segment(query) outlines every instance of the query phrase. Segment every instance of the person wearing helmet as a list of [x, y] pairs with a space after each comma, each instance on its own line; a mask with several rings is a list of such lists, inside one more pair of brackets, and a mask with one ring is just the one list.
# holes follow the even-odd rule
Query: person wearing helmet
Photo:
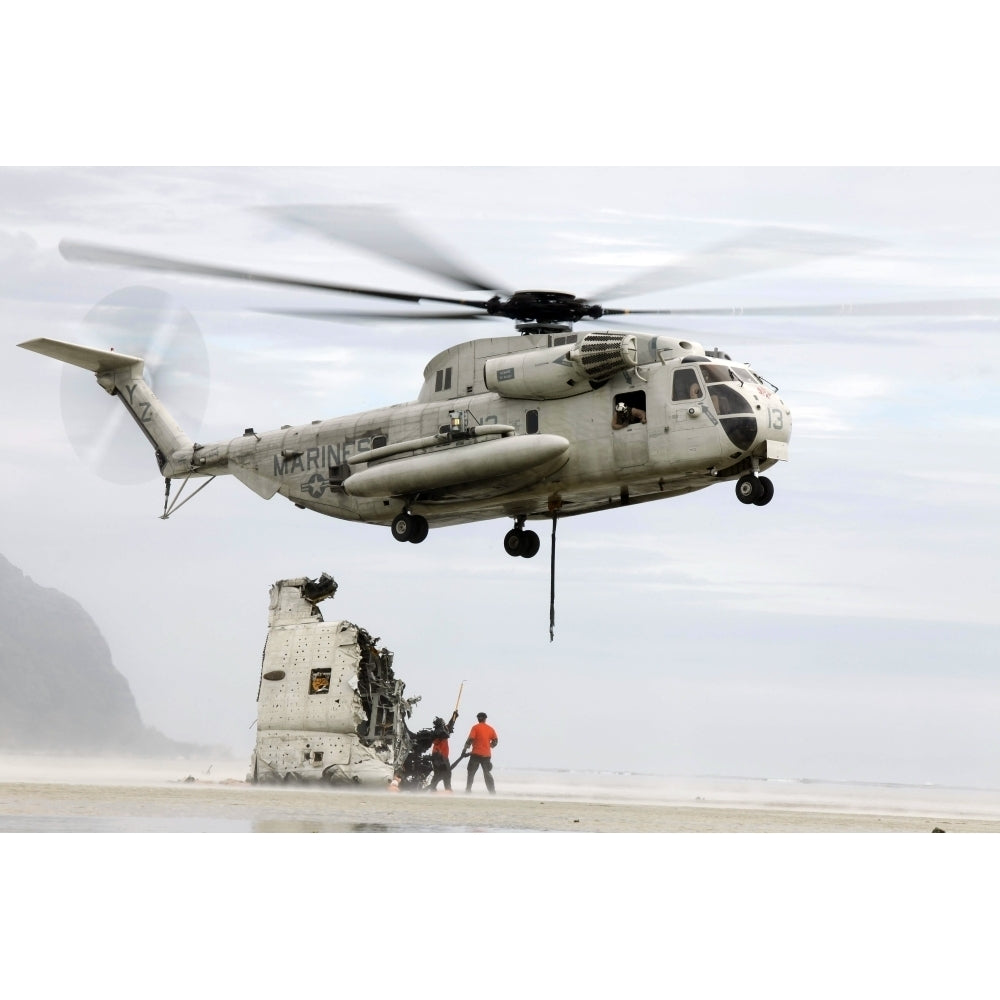
[[612, 425], [613, 429], [621, 429], [629, 426], [635, 423], [646, 423], [646, 414], [644, 410], [631, 406], [624, 401], [619, 401], [615, 406]]
[[471, 792], [475, 773], [481, 768], [487, 789], [490, 794], [495, 794], [495, 784], [492, 775], [492, 749], [498, 745], [498, 735], [491, 725], [487, 725], [487, 714], [481, 711], [477, 716], [477, 724], [472, 727], [462, 752], [471, 751], [469, 758], [466, 793]]
[[453, 733], [458, 714], [456, 709], [447, 724], [441, 717], [435, 717], [433, 721], [433, 732], [434, 740], [431, 746], [431, 760], [433, 768], [433, 776], [430, 786], [431, 791], [436, 791], [439, 782], [443, 782], [445, 792], [451, 792], [451, 768], [449, 760], [449, 738]]

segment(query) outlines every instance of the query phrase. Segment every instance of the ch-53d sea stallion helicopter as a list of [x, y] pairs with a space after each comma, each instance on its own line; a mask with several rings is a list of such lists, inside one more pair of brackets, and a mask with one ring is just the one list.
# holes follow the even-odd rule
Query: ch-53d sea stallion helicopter
[[[279, 211], [283, 219], [392, 258], [488, 296], [425, 295], [292, 278], [66, 241], [60, 251], [69, 260], [461, 308], [443, 313], [286, 312], [340, 320], [363, 317], [445, 320], [497, 317], [513, 320], [518, 334], [467, 341], [442, 351], [429, 361], [417, 400], [359, 413], [207, 443], [195, 442], [183, 431], [143, 378], [144, 358], [43, 338], [19, 346], [94, 372], [99, 385], [126, 407], [152, 446], [169, 495], [170, 482], [230, 474], [266, 500], [279, 493], [299, 507], [349, 521], [389, 526], [399, 542], [422, 543], [431, 528], [502, 517], [515, 522], [502, 541], [509, 556], [533, 557], [540, 548], [539, 537], [526, 522], [576, 515], [685, 494], [730, 481], [741, 503], [760, 507], [772, 501], [773, 484], [761, 473], [788, 457], [792, 412], [775, 387], [749, 365], [683, 336], [614, 328], [614, 317], [648, 315], [730, 315], [734, 309], [632, 309], [603, 306], [600, 302], [872, 248], [870, 241], [789, 229], [765, 228], [585, 298], [568, 293], [536, 290], [504, 291], [448, 259], [384, 210], [296, 205]], [[858, 306], [759, 307], [740, 311], [747, 315], [954, 312], [956, 303], [875, 303]], [[576, 332], [580, 323], [600, 326], [591, 332]], [[180, 492], [163, 514], [168, 517], [180, 500]]]

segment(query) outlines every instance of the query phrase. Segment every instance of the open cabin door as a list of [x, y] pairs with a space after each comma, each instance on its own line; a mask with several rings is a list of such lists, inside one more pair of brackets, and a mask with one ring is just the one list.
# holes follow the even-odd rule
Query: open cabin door
[[648, 429], [646, 421], [646, 393], [642, 390], [619, 393], [613, 398], [612, 431], [613, 458], [617, 469], [625, 470], [645, 465], [649, 460]]

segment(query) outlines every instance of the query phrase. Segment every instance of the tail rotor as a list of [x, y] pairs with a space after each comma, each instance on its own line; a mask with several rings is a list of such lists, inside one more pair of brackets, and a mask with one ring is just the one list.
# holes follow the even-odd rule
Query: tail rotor
[[[208, 353], [201, 333], [191, 313], [161, 290], [143, 286], [131, 286], [112, 293], [93, 307], [85, 318], [80, 339], [86, 345], [144, 358], [145, 380], [180, 423], [194, 435], [200, 429], [207, 403], [209, 380]], [[93, 374], [67, 364], [63, 369], [60, 392], [63, 421], [72, 446], [82, 461], [106, 481], [118, 484], [139, 484], [159, 476], [148, 447], [125, 408], [95, 389]]]

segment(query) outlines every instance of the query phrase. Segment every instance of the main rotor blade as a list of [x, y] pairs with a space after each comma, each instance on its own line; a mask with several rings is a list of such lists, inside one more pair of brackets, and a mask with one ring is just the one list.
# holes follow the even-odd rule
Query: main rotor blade
[[394, 211], [384, 206], [291, 205], [262, 208], [262, 211], [284, 221], [313, 231], [328, 239], [350, 244], [448, 280], [464, 288], [483, 290], [503, 290], [501, 286], [474, 273], [451, 259], [403, 223]]
[[337, 322], [342, 321], [418, 321], [433, 320], [437, 321], [458, 320], [478, 320], [492, 318], [483, 312], [392, 312], [290, 309], [257, 309], [256, 312], [272, 315], [277, 315]]
[[992, 298], [969, 299], [849, 303], [813, 305], [691, 308], [661, 309], [657, 310], [605, 309], [604, 315], [670, 315], [741, 316], [857, 316], [861, 317], [898, 316], [961, 316], [970, 318], [1000, 316], [1000, 299]]
[[471, 299], [430, 296], [354, 286], [339, 285], [316, 280], [296, 278], [246, 270], [230, 268], [167, 257], [136, 253], [132, 251], [63, 239], [58, 247], [65, 260], [159, 271], [205, 277], [358, 295], [409, 302], [427, 301], [486, 308], [486, 302]]
[[763, 227], [752, 230], [737, 238], [706, 248], [675, 263], [655, 268], [587, 297], [589, 301], [611, 300], [700, 283], [752, 274], [834, 256], [859, 253], [884, 245], [871, 240], [820, 232], [777, 227]]

